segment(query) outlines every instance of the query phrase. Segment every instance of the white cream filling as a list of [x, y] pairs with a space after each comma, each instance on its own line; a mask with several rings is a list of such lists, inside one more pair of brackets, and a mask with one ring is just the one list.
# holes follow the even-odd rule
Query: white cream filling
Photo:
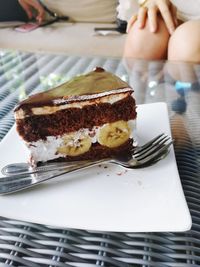
[[[61, 157], [63, 157], [63, 155], [58, 153], [57, 151], [59, 147], [63, 145], [64, 141], [64, 137], [65, 135], [61, 136], [56, 136], [58, 137], [52, 136], [48, 136], [46, 140], [39, 140], [35, 142], [26, 143], [30, 151], [31, 157], [35, 163], [39, 161], [43, 162], [55, 159]], [[106, 125], [101, 125], [103, 126], [95, 126], [90, 130], [86, 128], [84, 129], [80, 129], [79, 131], [71, 133], [69, 134], [73, 134], [73, 138], [74, 146], [82, 136], [88, 136], [90, 139], [92, 143], [96, 143], [98, 139], [98, 136], [100, 129]], [[128, 123], [130, 130], [131, 133], [130, 138], [133, 138], [135, 126], [135, 120], [129, 120]]]
[[66, 100], [54, 100], [55, 104], [60, 104], [56, 106], [53, 106], [34, 107], [31, 109], [32, 113], [31, 115], [25, 113], [23, 109], [22, 108], [16, 111], [15, 114], [15, 119], [21, 119], [34, 115], [46, 115], [54, 113], [60, 110], [62, 110], [72, 108], [82, 108], [85, 106], [103, 103], [107, 103], [112, 104], [128, 96], [129, 92], [133, 90], [130, 88], [121, 88], [123, 89], [114, 90], [98, 94], [94, 94], [86, 96], [80, 96], [76, 98], [71, 96], [70, 101], [73, 101], [71, 102], [66, 103], [65, 104]]

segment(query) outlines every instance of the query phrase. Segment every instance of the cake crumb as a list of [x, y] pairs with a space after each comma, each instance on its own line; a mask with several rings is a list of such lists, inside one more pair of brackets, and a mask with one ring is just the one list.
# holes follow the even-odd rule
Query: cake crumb
[[128, 170], [124, 170], [124, 171], [116, 173], [118, 176], [124, 175], [124, 174], [128, 172]]

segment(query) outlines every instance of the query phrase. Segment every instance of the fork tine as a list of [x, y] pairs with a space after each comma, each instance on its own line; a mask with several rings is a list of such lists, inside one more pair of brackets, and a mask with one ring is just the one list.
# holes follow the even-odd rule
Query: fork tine
[[146, 150], [144, 151], [139, 152], [141, 153], [134, 154], [134, 157], [138, 160], [140, 160], [149, 156], [164, 146], [165, 146], [165, 145], [167, 141], [168, 141], [172, 139], [168, 136], [166, 136], [164, 137], [158, 141], [153, 144], [151, 144], [153, 145]]
[[152, 144], [161, 138], [164, 134], [163, 132], [162, 134], [160, 134], [154, 138], [152, 139], [148, 142], [141, 146], [134, 148], [133, 149], [133, 153], [132, 153], [133, 155], [140, 152], [141, 151], [147, 149], [151, 146], [152, 146]]
[[152, 143], [146, 147], [137, 150], [132, 153], [133, 156], [136, 157], [144, 155], [149, 152], [150, 154], [152, 150], [152, 149], [159, 148], [159, 145], [164, 143], [165, 142], [169, 139], [171, 138], [166, 135], [162, 134], [162, 136], [161, 134], [159, 138], [158, 138]]
[[172, 145], [174, 141], [172, 140], [170, 140], [170, 142], [166, 144], [166, 143], [161, 146], [159, 146], [161, 147], [153, 152], [153, 153], [146, 157], [140, 160], [139, 159], [140, 164], [145, 165], [143, 164], [149, 163], [153, 161], [155, 161], [167, 152], [165, 151], [168, 151], [168, 148]]

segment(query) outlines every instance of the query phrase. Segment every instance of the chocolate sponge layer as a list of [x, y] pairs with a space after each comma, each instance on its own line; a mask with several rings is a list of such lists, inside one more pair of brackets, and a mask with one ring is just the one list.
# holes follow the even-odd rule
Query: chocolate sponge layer
[[85, 106], [81, 109], [77, 108], [71, 108], [63, 110], [58, 111], [52, 114], [46, 115], [33, 115], [29, 117], [25, 117], [24, 119], [16, 119], [17, 129], [18, 133], [22, 136], [25, 141], [30, 142], [36, 141], [40, 139], [45, 140], [47, 136], [53, 136], [62, 135], [70, 132], [77, 131], [82, 128], [88, 128], [90, 129], [94, 126], [99, 126], [103, 124], [120, 120], [124, 120], [126, 121], [135, 119], [136, 115], [135, 105], [135, 101], [131, 95], [130, 95], [125, 98], [112, 104], [106, 103], [95, 105], [91, 105]]

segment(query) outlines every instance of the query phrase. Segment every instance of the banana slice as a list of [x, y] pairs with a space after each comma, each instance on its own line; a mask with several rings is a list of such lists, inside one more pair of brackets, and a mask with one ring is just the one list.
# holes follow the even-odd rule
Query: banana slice
[[122, 120], [118, 121], [115, 121], [117, 122], [107, 124], [100, 129], [98, 136], [98, 141], [101, 145], [106, 146], [110, 148], [114, 148], [119, 146], [126, 142], [129, 139], [130, 135], [130, 129], [127, 122]]
[[64, 141], [62, 145], [57, 150], [58, 153], [68, 156], [77, 156], [89, 151], [90, 148], [92, 143], [90, 137], [85, 135], [79, 136], [79, 138], [78, 138], [73, 134], [68, 134], [63, 137]]

